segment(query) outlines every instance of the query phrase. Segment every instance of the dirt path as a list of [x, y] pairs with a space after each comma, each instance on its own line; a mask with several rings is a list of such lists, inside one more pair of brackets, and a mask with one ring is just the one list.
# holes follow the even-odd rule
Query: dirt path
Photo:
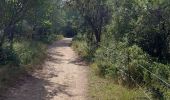
[[50, 46], [49, 45], [48, 54], [48, 58], [45, 62], [43, 66], [44, 66], [42, 70], [36, 71], [33, 75], [27, 76], [23, 83], [10, 90], [6, 99], [4, 100], [84, 100], [86, 99], [87, 79], [87, 69], [86, 65], [82, 63], [82, 61], [78, 59], [78, 58], [74, 52], [69, 45], [70, 45], [72, 39], [66, 38], [62, 40], [57, 42]]

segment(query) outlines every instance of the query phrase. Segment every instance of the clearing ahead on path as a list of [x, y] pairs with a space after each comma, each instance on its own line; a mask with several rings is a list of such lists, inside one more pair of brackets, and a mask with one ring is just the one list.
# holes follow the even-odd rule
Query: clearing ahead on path
[[84, 100], [86, 99], [87, 85], [87, 66], [80, 61], [70, 46], [72, 39], [68, 38], [66, 38], [62, 40], [55, 43], [50, 46], [49, 45], [48, 53], [48, 57], [46, 61], [44, 62], [43, 69], [37, 71], [32, 75], [26, 77], [20, 86], [16, 86], [15, 88], [9, 90], [11, 91], [7, 94], [7, 95], [5, 100]]

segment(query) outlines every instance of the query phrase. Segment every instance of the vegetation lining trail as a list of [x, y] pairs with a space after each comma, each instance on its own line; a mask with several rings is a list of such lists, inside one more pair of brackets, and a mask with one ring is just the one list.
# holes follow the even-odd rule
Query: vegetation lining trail
[[87, 77], [87, 69], [86, 65], [81, 62], [76, 55], [69, 45], [70, 45], [72, 39], [68, 38], [66, 38], [62, 40], [54, 43], [53, 45], [49, 46], [48, 53], [48, 57], [43, 66], [43, 69], [41, 70], [36, 71], [33, 75], [27, 76], [22, 84], [12, 89], [11, 88], [9, 92], [6, 96], [6, 100], [84, 100], [86, 96]]

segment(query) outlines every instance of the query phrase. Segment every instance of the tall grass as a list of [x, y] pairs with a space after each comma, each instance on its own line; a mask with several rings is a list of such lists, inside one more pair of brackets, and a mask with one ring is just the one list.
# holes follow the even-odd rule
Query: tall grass
[[148, 100], [147, 96], [139, 89], [137, 88], [132, 89], [124, 87], [124, 86], [116, 84], [113, 79], [108, 79], [101, 77], [97, 74], [96, 73], [96, 66], [97, 68], [96, 64], [92, 64], [90, 68], [89, 81], [90, 82], [89, 85], [89, 90], [88, 95], [89, 93], [88, 99], [91, 100]]

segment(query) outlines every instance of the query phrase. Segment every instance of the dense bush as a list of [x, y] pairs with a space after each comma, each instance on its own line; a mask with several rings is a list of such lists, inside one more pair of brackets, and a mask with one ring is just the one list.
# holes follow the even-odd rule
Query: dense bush
[[89, 48], [86, 41], [83, 37], [82, 35], [77, 35], [77, 36], [73, 38], [72, 46], [74, 49], [75, 50], [80, 54], [78, 55], [80, 55], [85, 58], [88, 57], [89, 53], [88, 55], [88, 48]]
[[[121, 43], [115, 43], [107, 45], [103, 45], [96, 51], [95, 58], [95, 64], [96, 62], [101, 70], [101, 72], [103, 75], [110, 76], [110, 75], [116, 78], [117, 77], [118, 79], [118, 76], [121, 80], [128, 81], [130, 85], [133, 82], [129, 82], [128, 76], [126, 74], [129, 74], [131, 73], [131, 76], [136, 79], [138, 79], [138, 82], [142, 82], [142, 78], [143, 74], [142, 73], [141, 71], [143, 70], [138, 66], [140, 65], [144, 65], [148, 59], [147, 55], [144, 53], [142, 49], [135, 45], [128, 47], [125, 43], [119, 42]], [[121, 72], [125, 72], [123, 73]], [[114, 76], [115, 75], [117, 76]]]
[[7, 48], [3, 49], [5, 48], [1, 48], [0, 51], [0, 66], [8, 64], [12, 63], [10, 64], [18, 64], [19, 62], [19, 60], [15, 53], [11, 50]]
[[43, 42], [48, 44], [54, 42], [52, 41], [63, 39], [64, 38], [63, 35], [59, 35], [50, 33], [47, 34], [38, 36], [40, 37], [37, 39]]
[[[119, 43], [115, 45], [112, 44], [111, 46], [105, 45], [100, 48], [96, 51], [95, 62], [98, 66], [102, 75], [109, 76], [113, 77], [115, 80], [121, 82], [121, 84], [130, 86], [137, 86], [137, 84], [140, 84], [141, 86], [145, 86], [153, 93], [154, 97], [164, 98], [169, 86], [163, 82], [161, 81], [164, 80], [169, 83], [170, 74], [169, 71], [170, 69], [168, 65], [166, 65], [159, 63], [153, 62], [149, 56], [139, 47], [135, 45], [129, 47], [123, 43]], [[160, 79], [158, 78], [159, 76], [160, 78]]]
[[96, 49], [96, 45], [95, 45], [91, 43], [89, 45], [89, 40], [85, 38], [87, 38], [86, 35], [83, 35], [79, 34], [73, 38], [72, 46], [74, 49], [75, 50], [79, 53], [79, 55], [88, 61], [93, 61], [94, 59], [94, 57]]
[[31, 41], [33, 42], [27, 41], [17, 41], [19, 42], [15, 42], [13, 48], [16, 55], [17, 55], [21, 65], [25, 65], [38, 61], [35, 59], [38, 59], [42, 57], [43, 54], [44, 56], [46, 46], [44, 46], [46, 45], [42, 43], [37, 41]]
[[[138, 86], [145, 87], [150, 92], [151, 92], [154, 98], [165, 99], [169, 95], [168, 92], [168, 84], [164, 83], [162, 80], [169, 83], [170, 74], [169, 72], [170, 68], [169, 65], [162, 64], [154, 61], [157, 61], [151, 57], [144, 51], [139, 46], [135, 45], [129, 46], [128, 43], [124, 42], [117, 42], [113, 40], [109, 40], [101, 42], [100, 46], [96, 51], [94, 55], [93, 60], [91, 60], [93, 64], [97, 65], [96, 71], [101, 75], [107, 78], [112, 78], [116, 81], [115, 82], [132, 88], [133, 87], [140, 87]], [[89, 54], [87, 42], [80, 38], [76, 37], [73, 41], [73, 46], [76, 51], [82, 56], [88, 56]]]

